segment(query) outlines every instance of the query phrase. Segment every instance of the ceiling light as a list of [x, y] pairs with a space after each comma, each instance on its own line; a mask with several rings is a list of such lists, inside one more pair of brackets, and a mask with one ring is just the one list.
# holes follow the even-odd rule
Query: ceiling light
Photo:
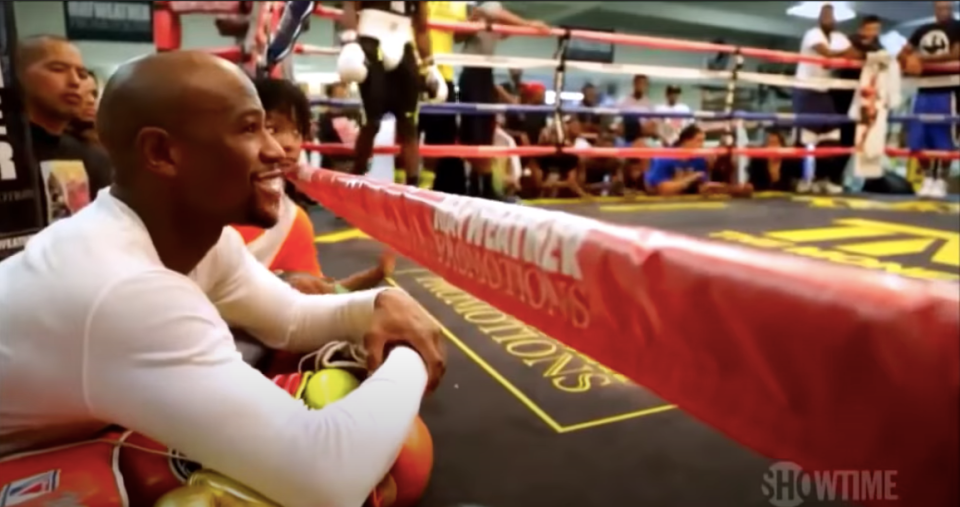
[[803, 1], [787, 9], [787, 15], [809, 19], [818, 19], [820, 14], [821, 9], [825, 4], [832, 5], [834, 10], [834, 19], [839, 23], [855, 18], [856, 14], [848, 2], [844, 1], [824, 2], [826, 1]]

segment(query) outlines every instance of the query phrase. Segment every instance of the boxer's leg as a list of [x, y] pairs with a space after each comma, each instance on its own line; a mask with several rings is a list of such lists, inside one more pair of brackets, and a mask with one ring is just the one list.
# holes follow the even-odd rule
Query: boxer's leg
[[[466, 68], [461, 73], [460, 82], [461, 102], [467, 103], [490, 104], [497, 102], [492, 69], [478, 68]], [[479, 146], [492, 146], [496, 124], [496, 117], [492, 114], [472, 114], [468, 116], [462, 116], [460, 124], [460, 143], [464, 145]], [[491, 199], [496, 198], [493, 188], [490, 159], [470, 159], [471, 171], [470, 179], [471, 183], [470, 195]]]
[[406, 185], [419, 186], [420, 159], [419, 148], [419, 133], [417, 122], [422, 85], [417, 58], [414, 52], [413, 45], [409, 43], [405, 45], [403, 56], [397, 68], [389, 74], [392, 95], [389, 101], [389, 110], [396, 117], [396, 132], [401, 151], [401, 156], [406, 173]]
[[353, 174], [366, 174], [368, 170], [368, 164], [372, 155], [375, 135], [379, 132], [382, 118], [387, 111], [389, 91], [387, 87], [387, 72], [384, 67], [379, 41], [370, 37], [360, 37], [358, 41], [366, 56], [368, 69], [367, 77], [359, 86], [362, 103], [362, 124], [354, 146], [355, 151], [353, 169]]
[[[915, 120], [908, 123], [907, 147], [913, 152], [931, 149], [931, 136], [929, 130], [934, 125]], [[929, 91], [917, 93], [914, 100], [913, 111], [914, 115], [937, 113], [937, 104], [936, 95]], [[923, 182], [917, 193], [921, 196], [928, 196], [932, 193], [935, 180], [932, 169], [933, 165], [930, 159], [918, 158], [918, 169], [923, 175]]]
[[[435, 172], [433, 190], [453, 194], [466, 194], [466, 177], [463, 159], [455, 157], [444, 157], [423, 159], [423, 166]], [[457, 115], [449, 114], [442, 115], [421, 115], [419, 120], [424, 136], [424, 145], [453, 145], [457, 143], [457, 133], [458, 128]], [[456, 85], [449, 80], [447, 84], [448, 92], [447, 103], [457, 103]]]
[[[952, 124], [931, 124], [925, 125], [926, 143], [926, 149], [938, 151], [955, 151], [957, 147]], [[949, 175], [950, 161], [938, 159], [930, 161], [930, 176], [932, 180], [929, 196], [940, 198], [947, 196], [947, 185], [946, 181]], [[935, 103], [930, 105], [942, 114], [955, 114], [954, 94], [948, 91], [938, 93], [931, 98]]]

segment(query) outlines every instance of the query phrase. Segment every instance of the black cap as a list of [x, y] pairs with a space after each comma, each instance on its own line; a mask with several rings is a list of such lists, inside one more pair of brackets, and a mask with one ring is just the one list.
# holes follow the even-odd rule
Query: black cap
[[666, 88], [666, 93], [669, 94], [680, 94], [682, 91], [680, 87], [676, 85], [668, 85]]

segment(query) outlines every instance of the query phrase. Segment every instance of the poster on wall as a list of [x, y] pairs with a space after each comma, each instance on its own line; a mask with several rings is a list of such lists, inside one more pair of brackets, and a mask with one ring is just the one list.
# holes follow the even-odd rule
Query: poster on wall
[[16, 84], [10, 59], [11, 50], [17, 38], [12, 2], [0, 2], [0, 260], [19, 251], [30, 237], [44, 226], [41, 203], [42, 195], [40, 191], [38, 172], [31, 162], [26, 122]]
[[[582, 61], [602, 63], [613, 63], [614, 59], [614, 43], [598, 42], [574, 38], [571, 38], [566, 48], [565, 56], [567, 60]], [[603, 31], [613, 34], [614, 30], [598, 30], [594, 28], [590, 28], [591, 31]], [[565, 27], [574, 30], [581, 28], [575, 27]]]
[[153, 1], [62, 1], [64, 13], [66, 37], [72, 40], [142, 43], [153, 43]]

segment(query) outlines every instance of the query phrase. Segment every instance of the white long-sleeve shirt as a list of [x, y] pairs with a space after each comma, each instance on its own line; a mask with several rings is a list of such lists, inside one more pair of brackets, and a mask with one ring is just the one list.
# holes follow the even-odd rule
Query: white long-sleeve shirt
[[254, 260], [231, 227], [188, 277], [164, 268], [141, 220], [131, 209], [110, 195], [108, 188], [89, 206], [72, 218], [57, 222], [34, 237], [24, 251], [0, 263], [0, 456], [89, 436], [111, 422], [147, 435], [289, 507], [358, 507], [391, 466], [416, 415], [426, 383], [426, 370], [419, 356], [408, 348], [395, 349], [382, 367], [348, 397], [320, 411], [312, 411], [241, 360], [226, 323], [246, 329], [270, 346], [295, 351], [309, 351], [333, 339], [358, 339], [370, 321], [377, 291], [311, 297], [294, 291]]

